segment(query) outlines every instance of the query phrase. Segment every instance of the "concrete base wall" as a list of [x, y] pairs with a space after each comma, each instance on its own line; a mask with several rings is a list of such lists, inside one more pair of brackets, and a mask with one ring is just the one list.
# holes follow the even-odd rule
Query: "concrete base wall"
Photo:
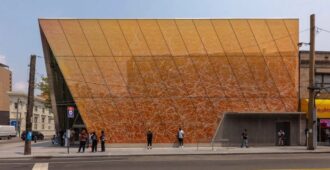
[[303, 145], [305, 137], [304, 138], [305, 121], [304, 117], [300, 114], [278, 114], [274, 113], [252, 114], [250, 113], [246, 114], [244, 113], [234, 114], [226, 113], [214, 139], [216, 145], [220, 143], [224, 146], [240, 146], [241, 142], [241, 135], [244, 129], [247, 129], [248, 133], [248, 140], [250, 146], [273, 146], [277, 144], [277, 133], [276, 124], [280, 122], [290, 122], [290, 136], [285, 136], [290, 138], [290, 145]]

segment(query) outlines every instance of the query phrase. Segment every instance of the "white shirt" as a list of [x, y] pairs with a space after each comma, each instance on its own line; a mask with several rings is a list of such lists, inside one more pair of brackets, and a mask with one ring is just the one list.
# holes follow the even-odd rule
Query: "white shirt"
[[184, 136], [184, 131], [182, 130], [180, 130], [178, 136], [181, 140]]

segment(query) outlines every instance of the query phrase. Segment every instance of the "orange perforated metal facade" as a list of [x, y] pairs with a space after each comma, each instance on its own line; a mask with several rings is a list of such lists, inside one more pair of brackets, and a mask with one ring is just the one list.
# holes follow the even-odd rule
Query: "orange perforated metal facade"
[[211, 140], [224, 112], [297, 112], [298, 100], [297, 96], [298, 88], [298, 20], [292, 19], [98, 19], [40, 19], [39, 22], [42, 33], [57, 63], [88, 130], [95, 131], [105, 130], [110, 142], [119, 143], [134, 143], [145, 142], [145, 133], [148, 128], [152, 129], [155, 135], [155, 142], [164, 143], [171, 143], [175, 141], [177, 129], [182, 126], [186, 133], [186, 142], [196, 142], [200, 140]]

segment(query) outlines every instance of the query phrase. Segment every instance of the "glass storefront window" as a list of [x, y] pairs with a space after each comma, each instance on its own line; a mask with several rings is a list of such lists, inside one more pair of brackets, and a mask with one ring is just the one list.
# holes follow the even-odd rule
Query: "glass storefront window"
[[318, 142], [330, 142], [330, 119], [319, 119], [318, 122]]

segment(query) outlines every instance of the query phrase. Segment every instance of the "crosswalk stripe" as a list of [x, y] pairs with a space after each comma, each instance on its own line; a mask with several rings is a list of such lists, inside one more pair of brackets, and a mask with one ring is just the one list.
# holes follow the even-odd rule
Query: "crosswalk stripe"
[[33, 170], [48, 170], [48, 163], [35, 163], [32, 169]]

